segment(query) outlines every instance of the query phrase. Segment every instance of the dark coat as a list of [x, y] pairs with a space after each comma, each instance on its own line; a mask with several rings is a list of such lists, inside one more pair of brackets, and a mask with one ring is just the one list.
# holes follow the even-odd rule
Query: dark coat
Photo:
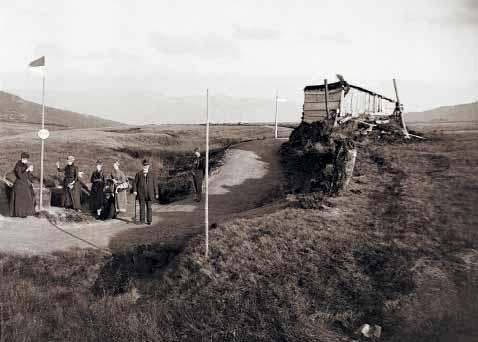
[[115, 204], [116, 204], [115, 198], [114, 185], [113, 183], [110, 179], [106, 184], [105, 189], [104, 187], [103, 206], [102, 204], [103, 209], [100, 217], [102, 220], [106, 220], [116, 218], [116, 208]]
[[197, 194], [201, 194], [202, 192], [202, 187], [203, 181], [205, 174], [205, 160], [202, 158], [195, 158], [193, 165], [192, 174], [194, 189]]
[[95, 211], [103, 207], [104, 195], [104, 188], [106, 184], [105, 177], [103, 171], [99, 171], [95, 170], [91, 176], [91, 183], [92, 183], [91, 187], [90, 198], [90, 210]]
[[199, 176], [204, 177], [205, 173], [205, 160], [202, 158], [195, 158], [194, 162], [193, 163], [193, 173], [197, 176]]
[[11, 216], [20, 217], [24, 217], [32, 215], [35, 213], [35, 197], [33, 189], [32, 182], [31, 173], [26, 171], [28, 166], [19, 161], [15, 164], [14, 172], [16, 179], [13, 186], [13, 190], [10, 203], [10, 212]]
[[[63, 168], [58, 168], [58, 172], [64, 171], [64, 180], [63, 184], [64, 192], [64, 208], [72, 208], [77, 210], [81, 209], [81, 185], [78, 178], [78, 168], [74, 165], [67, 165]], [[70, 189], [68, 185], [73, 182], [73, 188]]]
[[156, 178], [150, 171], [145, 178], [143, 171], [139, 171], [136, 175], [133, 184], [133, 192], [137, 192], [137, 196], [140, 201], [151, 201], [155, 199], [158, 194], [158, 187]]

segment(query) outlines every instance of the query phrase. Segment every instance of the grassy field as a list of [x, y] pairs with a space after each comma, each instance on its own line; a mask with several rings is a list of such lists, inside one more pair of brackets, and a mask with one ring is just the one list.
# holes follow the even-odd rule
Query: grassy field
[[[108, 173], [112, 170], [112, 163], [116, 160], [120, 160], [124, 171], [129, 175], [133, 175], [141, 166], [141, 159], [148, 156], [153, 163], [153, 168], [161, 172], [168, 172], [168, 168], [176, 167], [174, 155], [181, 157], [185, 154], [191, 154], [195, 146], [204, 151], [205, 145], [205, 127], [197, 125], [163, 125], [152, 126], [121, 128], [62, 130], [52, 132], [51, 137], [47, 140], [45, 150], [45, 174], [52, 176], [56, 175], [55, 163], [58, 159], [63, 163], [68, 155], [75, 155], [77, 166], [88, 174], [94, 170], [96, 159], [101, 158], [105, 163], [105, 168]], [[10, 172], [22, 151], [28, 151], [36, 168], [35, 174], [39, 174], [40, 144], [34, 132], [17, 135], [5, 135], [0, 141], [2, 148], [2, 157], [0, 161], [0, 175]], [[211, 128], [211, 149], [220, 149], [235, 143], [252, 139], [256, 139], [271, 135], [271, 129], [259, 126], [218, 126]]]
[[[76, 250], [43, 256], [0, 255], [2, 281], [0, 285], [1, 329], [4, 341], [302, 341], [351, 341], [359, 338], [353, 333], [363, 322], [383, 326], [383, 340], [416, 342], [476, 341], [478, 312], [476, 296], [478, 289], [478, 188], [478, 139], [472, 134], [454, 135], [429, 135], [427, 140], [406, 144], [365, 144], [360, 147], [356, 167], [349, 191], [341, 196], [325, 199], [320, 209], [299, 209], [294, 204], [270, 214], [240, 218], [219, 225], [210, 235], [211, 259], [204, 261], [202, 238], [193, 238], [181, 249], [165, 245], [144, 246], [112, 255], [92, 250]], [[187, 135], [177, 128], [158, 138], [144, 131], [144, 143], [151, 148], [162, 146], [149, 139], [185, 139], [185, 150], [194, 145], [195, 133]], [[127, 134], [118, 135], [107, 151], [132, 145]], [[90, 165], [95, 157], [77, 148], [81, 165]], [[217, 133], [218, 145], [235, 134], [240, 129], [232, 127], [230, 132]], [[241, 138], [260, 135], [260, 128], [249, 127], [252, 131], [240, 134]], [[123, 150], [119, 155], [130, 160], [131, 169], [138, 161]], [[60, 154], [63, 150], [49, 154], [52, 162]], [[107, 132], [108, 137], [115, 137], [116, 132]], [[160, 153], [173, 149], [163, 146]]]
[[[45, 150], [45, 175], [46, 183], [49, 187], [61, 183], [60, 176], [56, 170], [56, 160], [66, 164], [66, 156], [73, 155], [76, 159], [75, 163], [84, 174], [82, 180], [85, 184], [89, 183], [91, 173], [95, 170], [95, 163], [97, 159], [102, 159], [105, 164], [104, 169], [107, 175], [111, 174], [113, 162], [120, 160], [121, 168], [127, 176], [134, 177], [135, 173], [142, 168], [142, 159], [148, 158], [152, 165], [153, 172], [160, 177], [160, 182], [162, 186], [162, 202], [167, 202], [180, 196], [189, 185], [184, 183], [189, 181], [181, 175], [181, 171], [190, 169], [194, 148], [205, 149], [205, 126], [195, 125], [165, 125], [153, 126], [88, 129], [61, 130], [51, 131], [51, 137], [46, 141]], [[18, 125], [14, 124], [1, 125], [5, 133], [0, 139], [2, 150], [0, 161], [0, 178], [11, 172], [22, 151], [28, 151], [35, 168], [34, 175], [39, 183], [40, 167], [40, 140], [33, 131], [18, 134]], [[271, 128], [260, 126], [212, 126], [210, 132], [210, 146], [212, 153], [211, 167], [215, 167], [224, 149], [233, 144], [249, 140], [262, 139], [273, 134]]]

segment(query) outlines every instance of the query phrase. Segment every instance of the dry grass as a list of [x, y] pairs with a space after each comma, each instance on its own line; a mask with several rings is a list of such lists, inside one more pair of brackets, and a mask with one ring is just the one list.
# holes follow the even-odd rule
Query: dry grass
[[476, 261], [478, 215], [477, 206], [478, 142], [473, 134], [456, 136], [437, 137], [427, 142], [402, 145], [373, 145], [361, 148], [350, 192], [342, 196], [327, 199], [323, 210], [286, 209], [261, 217], [233, 220], [211, 231], [211, 254], [208, 262], [203, 259], [203, 241], [199, 236], [190, 241], [184, 250], [165, 246], [142, 248], [111, 257], [92, 251], [75, 251], [43, 257], [2, 256], [3, 275], [0, 292], [4, 312], [3, 333], [6, 341], [319, 341], [351, 341], [355, 329], [362, 323], [379, 324], [384, 328], [384, 341], [471, 341], [477, 338], [475, 323], [478, 316], [475, 293], [478, 289]]
[[[141, 158], [146, 157], [152, 158], [153, 166], [157, 171], [165, 172], [176, 167], [175, 163], [186, 154], [190, 154], [196, 146], [204, 151], [205, 145], [205, 127], [197, 125], [168, 125], [164, 126], [148, 126], [140, 128], [109, 129], [65, 130], [53, 132], [45, 147], [45, 173], [47, 177], [56, 175], [55, 163], [58, 159], [63, 162], [68, 155], [75, 155], [77, 166], [87, 174], [94, 170], [95, 162], [98, 158], [104, 159], [106, 171], [110, 173], [114, 160], [122, 160], [122, 169], [129, 175], [133, 175], [141, 166]], [[5, 137], [0, 140], [2, 148], [2, 157], [0, 161], [0, 175], [2, 176], [11, 170], [18, 159], [21, 151], [28, 151], [35, 166], [35, 174], [39, 177], [40, 151], [39, 139], [35, 137], [34, 133], [24, 135]], [[211, 128], [211, 149], [222, 149], [232, 144], [253, 139], [261, 139], [272, 134], [270, 128], [258, 126], [219, 126]], [[164, 165], [162, 159], [167, 160]]]

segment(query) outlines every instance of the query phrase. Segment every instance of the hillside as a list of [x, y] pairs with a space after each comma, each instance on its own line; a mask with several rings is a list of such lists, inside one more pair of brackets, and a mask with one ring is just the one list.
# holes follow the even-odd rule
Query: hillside
[[[0, 122], [6, 123], [25, 124], [41, 124], [41, 105], [36, 103], [25, 100], [15, 95], [6, 92], [0, 91]], [[90, 128], [103, 127], [120, 126], [125, 124], [100, 118], [90, 115], [82, 114], [50, 107], [46, 106], [46, 125], [51, 127], [60, 128]]]
[[471, 121], [478, 121], [478, 102], [473, 102], [473, 103], [450, 106], [446, 106], [440, 107], [434, 109], [421, 112], [413, 112], [405, 113], [405, 117], [408, 122], [442, 122]]
[[[100, 91], [86, 90], [82, 91], [56, 90], [50, 90], [48, 94], [49, 102], [58, 107], [68, 107], [80, 112], [108, 113], [114, 115], [116, 120], [135, 125], [146, 123], [196, 123], [203, 122], [205, 118], [205, 99], [204, 95], [192, 96], [173, 96], [151, 91], [128, 91], [110, 90]], [[212, 122], [239, 122], [274, 121], [274, 101], [273, 94], [268, 98], [226, 96], [219, 93], [210, 93], [210, 117]], [[281, 121], [300, 121], [302, 109], [302, 101], [296, 103], [292, 98], [279, 104], [279, 116]]]
[[[287, 341], [291, 342], [326, 341], [335, 342], [374, 341], [357, 336], [355, 330], [364, 323], [379, 325], [382, 329], [380, 341], [440, 342], [477, 340], [476, 321], [478, 314], [476, 303], [478, 253], [476, 225], [477, 209], [476, 174], [477, 141], [475, 135], [431, 136], [425, 141], [411, 141], [405, 144], [365, 144], [360, 147], [355, 172], [348, 193], [325, 199], [318, 209], [304, 209], [295, 205], [269, 213], [250, 211], [233, 220], [217, 221], [217, 211], [212, 211], [211, 216], [217, 224], [211, 227], [209, 260], [205, 260], [203, 235], [197, 235], [180, 247], [170, 242], [171, 238], [181, 230], [191, 235], [203, 234], [202, 221], [196, 227], [175, 225], [142, 231], [132, 226], [129, 233], [131, 248], [104, 250], [87, 249], [53, 253], [46, 256], [25, 256], [0, 253], [3, 270], [0, 294], [4, 307], [5, 341], [223, 341], [248, 342]], [[251, 190], [258, 184], [249, 182], [242, 184]], [[246, 198], [250, 193], [241, 187], [239, 193]], [[162, 212], [162, 218], [174, 214]]]

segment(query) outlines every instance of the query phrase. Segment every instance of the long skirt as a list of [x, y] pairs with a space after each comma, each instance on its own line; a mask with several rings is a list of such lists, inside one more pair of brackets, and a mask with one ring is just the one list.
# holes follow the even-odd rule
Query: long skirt
[[100, 219], [105, 220], [112, 219], [116, 217], [115, 203], [116, 201], [115, 200], [116, 196], [115, 195], [114, 197], [112, 193], [105, 193], [104, 196], [103, 209], [101, 212]]
[[71, 208], [76, 210], [80, 210], [82, 208], [81, 203], [81, 190], [79, 182], [75, 182], [75, 183], [72, 189], [71, 189], [66, 186], [64, 188], [64, 207], [67, 208]]
[[14, 185], [11, 197], [11, 208], [10, 212], [12, 217], [23, 217], [30, 216], [35, 214], [35, 198], [33, 189], [31, 185], [19, 180], [17, 180]]
[[119, 191], [115, 196], [115, 201], [116, 211], [118, 212], [125, 213], [127, 209], [127, 191]]
[[92, 212], [96, 212], [98, 210], [103, 208], [104, 200], [104, 194], [103, 187], [99, 186], [93, 186], [91, 190], [90, 199], [90, 209]]

